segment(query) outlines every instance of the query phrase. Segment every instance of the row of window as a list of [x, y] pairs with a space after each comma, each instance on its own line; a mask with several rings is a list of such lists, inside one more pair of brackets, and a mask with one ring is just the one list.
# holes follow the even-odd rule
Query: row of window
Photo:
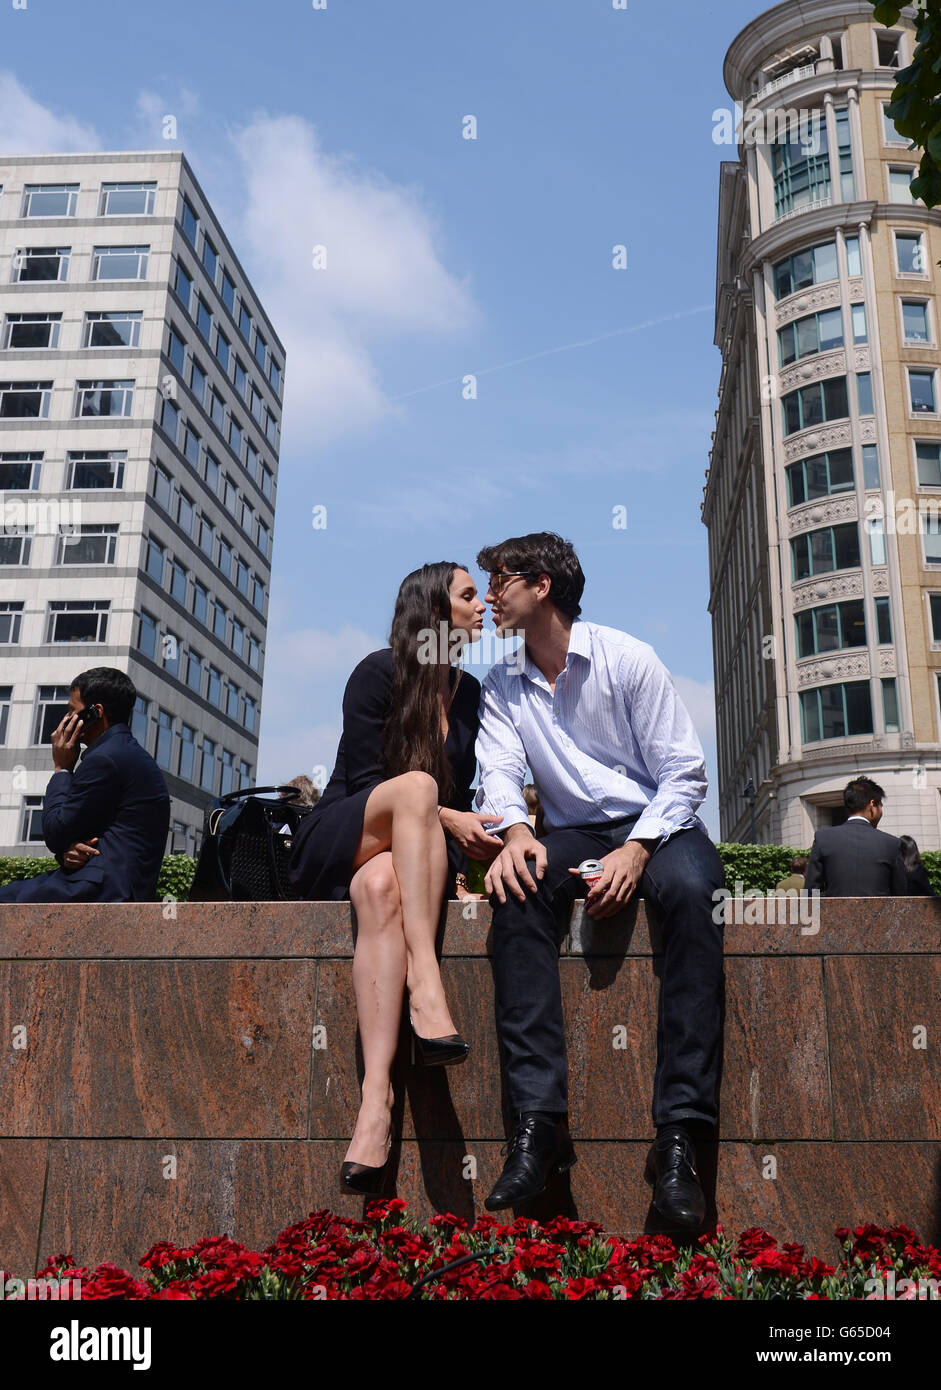
[[[142, 281], [148, 278], [150, 244], [127, 245], [95, 246], [91, 250], [88, 281]], [[60, 282], [69, 281], [72, 256], [71, 246], [17, 247], [11, 259], [11, 283]]]
[[[791, 539], [792, 580], [797, 581], [841, 570], [860, 568], [861, 554], [857, 522], [848, 522], [813, 530]], [[923, 551], [923, 565], [928, 568], [941, 564], [941, 516], [919, 510], [917, 520]], [[873, 567], [886, 565], [885, 522], [880, 518], [873, 518], [864, 523], [869, 541], [869, 558]]]
[[[66, 451], [64, 490], [118, 490], [123, 488], [127, 456], [127, 450], [98, 450]], [[42, 452], [7, 451], [0, 453], [0, 492], [39, 491], [44, 473], [52, 466]]]
[[[792, 254], [773, 266], [773, 277], [776, 300], [780, 300], [807, 288], [840, 279], [836, 241], [828, 241]], [[893, 234], [896, 269], [899, 275], [917, 275], [928, 278], [929, 266], [923, 233], [897, 230]], [[862, 272], [858, 237], [846, 237], [847, 272], [850, 278], [858, 278]]]
[[[816, 656], [828, 652], [867, 645], [867, 638], [863, 599], [854, 599], [810, 609], [795, 614], [797, 659]], [[888, 596], [874, 599], [877, 641], [879, 645], [889, 645], [893, 642], [890, 602]]]
[[[802, 742], [807, 743], [874, 733], [874, 725], [870, 682], [863, 680], [824, 686], [801, 692], [799, 697]], [[884, 732], [896, 734], [900, 730], [896, 678], [883, 678], [881, 682]]]
[[[257, 701], [241, 690], [231, 678], [226, 679], [218, 669], [189, 644], [184, 645], [181, 639], [168, 628], [161, 631], [158, 618], [143, 609], [139, 621], [137, 643], [138, 650], [220, 711], [241, 724], [248, 734], [257, 733]], [[256, 670], [260, 654], [256, 643], [251, 654], [246, 646], [248, 637], [241, 625], [220, 605], [214, 603], [211, 630], [225, 642], [230, 623], [232, 628], [231, 650], [241, 659], [255, 658], [251, 663]]]
[[[832, 350], [844, 346], [843, 310], [835, 307], [792, 322], [778, 332], [780, 366], [784, 367], [805, 357]], [[931, 301], [926, 299], [899, 299], [902, 340], [908, 346], [936, 346], [930, 307]], [[869, 342], [865, 306], [861, 303], [850, 306], [853, 346]]]
[[[276, 393], [280, 396], [282, 370], [254, 319], [245, 297], [238, 293], [235, 282], [221, 261], [218, 250], [187, 197], [182, 194], [179, 224], [183, 233], [201, 260], [204, 270], [229, 311], [247, 345]], [[24, 187], [19, 215], [23, 219], [76, 217], [80, 185], [73, 183], [29, 184]], [[97, 215], [121, 217], [153, 215], [157, 184], [150, 182], [129, 182], [125, 183], [103, 183], [99, 191]], [[65, 279], [67, 274], [67, 264], [63, 275], [60, 265], [54, 273], [18, 275], [14, 269], [14, 278], [37, 279]], [[99, 275], [93, 273], [91, 278], [146, 278], [146, 265], [142, 271], [126, 275]], [[68, 257], [68, 250], [51, 253], [47, 247], [44, 252], [17, 252], [18, 256], [56, 255]], [[100, 250], [136, 250], [146, 252], [147, 248], [96, 248], [95, 255]]]
[[[130, 418], [133, 408], [135, 380], [78, 380], [75, 384], [69, 418]], [[48, 380], [38, 381], [0, 381], [0, 419], [48, 419], [54, 383]]]
[[[199, 511], [194, 500], [160, 463], [153, 463], [150, 493], [168, 516], [212, 558], [214, 542], [214, 527]], [[218, 470], [218, 463], [208, 454], [206, 462], [209, 485], [220, 498], [230, 515], [267, 560], [271, 552], [271, 532], [269, 526], [257, 516], [253, 506], [239, 491], [229, 474]], [[229, 555], [230, 565], [224, 572], [234, 578], [235, 563]], [[187, 426], [186, 443], [195, 437]]]
[[807, 208], [831, 201], [833, 182], [839, 178], [842, 202], [851, 202], [855, 197], [855, 192], [848, 107], [833, 107], [836, 127], [837, 148], [831, 161], [827, 125], [823, 111], [819, 109], [801, 114], [810, 118], [814, 141], [807, 140], [807, 131], [792, 131], [788, 140], [774, 143], [771, 148], [775, 214], [779, 218], [803, 208]]
[[[834, 377], [798, 388], [782, 397], [783, 430], [785, 436], [826, 423], [847, 419], [850, 414], [847, 377]], [[903, 366], [906, 377], [910, 415], [935, 415], [939, 413], [938, 368], [921, 367], [916, 368]], [[855, 374], [859, 416], [873, 415], [874, 411], [873, 387], [871, 373], [867, 371]]]
[[[144, 570], [157, 585], [193, 614], [195, 618], [207, 628], [211, 626], [209, 618], [208, 591], [187, 567], [184, 556], [169, 551], [165, 545], [153, 536], [147, 535], [144, 541]], [[216, 538], [213, 529], [202, 520], [198, 544], [211, 560], [210, 550], [215, 548], [216, 558], [213, 562], [219, 571], [235, 585], [239, 592], [260, 613], [264, 613], [265, 587], [221, 536]]]
[[[143, 315], [141, 311], [87, 311], [82, 320], [79, 349], [120, 347], [137, 348], [140, 343], [140, 331]], [[62, 314], [58, 312], [12, 313], [5, 316], [0, 337], [0, 346], [6, 350], [55, 350], [61, 348], [60, 333]]]
[[[274, 501], [274, 476], [270, 468], [262, 460], [251, 440], [245, 436], [241, 423], [227, 409], [221, 397], [211, 390], [211, 417], [221, 437], [235, 457], [268, 500]], [[175, 400], [168, 395], [159, 401], [158, 419], [162, 429], [196, 471], [208, 478], [219, 474], [219, 464], [197, 430], [183, 414]]]
[[[56, 532], [52, 563], [56, 566], [102, 566], [115, 564], [117, 539], [119, 528], [117, 524], [85, 523]], [[9, 523], [0, 537], [0, 566], [30, 566], [34, 533], [27, 527], [15, 529]]]
[[[788, 466], [786, 470], [789, 507], [830, 496], [854, 491], [855, 483], [851, 448], [846, 448], [817, 454]], [[916, 440], [912, 441], [915, 452], [915, 471], [919, 488], [941, 488], [941, 443], [937, 440]], [[877, 445], [862, 445], [864, 488], [871, 490], [881, 487]]]
[[[212, 317], [201, 297], [197, 296], [196, 319], [198, 329], [225, 376], [230, 379], [240, 400], [244, 401], [255, 422], [273, 448], [277, 449], [279, 434], [279, 421], [267, 406], [240, 358], [231, 352], [231, 345], [218, 328], [214, 329]], [[227, 407], [223, 398], [213, 385], [204, 364], [196, 355], [175, 324], [169, 327], [165, 351], [182, 380], [186, 382], [199, 403], [212, 417], [225, 438], [224, 420]]]
[[[244, 297], [238, 295], [234, 281], [220, 261], [218, 251], [190, 201], [183, 195], [181, 200], [180, 219], [181, 230], [202, 264], [205, 272], [215, 287], [248, 348], [270, 381], [275, 392], [280, 396], [282, 370], [255, 321]], [[177, 294], [189, 312], [190, 299], [180, 292], [179, 277], [181, 273], [192, 287], [192, 280], [181, 263], [177, 262]]]

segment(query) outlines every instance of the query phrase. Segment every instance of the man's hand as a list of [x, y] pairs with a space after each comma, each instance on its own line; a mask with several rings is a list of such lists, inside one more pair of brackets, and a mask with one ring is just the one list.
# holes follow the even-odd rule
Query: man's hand
[[72, 771], [80, 753], [80, 747], [78, 743], [78, 736], [81, 730], [81, 724], [75, 711], [70, 710], [53, 732], [51, 738], [53, 762], [56, 770]]
[[485, 831], [483, 827], [485, 822], [494, 822], [494, 815], [472, 812], [461, 812], [446, 808], [440, 808], [439, 819], [443, 827], [455, 839], [463, 852], [476, 861], [489, 862], [503, 849], [503, 842], [500, 838]]
[[[651, 850], [639, 841], [628, 841], [625, 845], [603, 857], [599, 862], [603, 865], [604, 871], [601, 877], [591, 888], [586, 897], [585, 913], [595, 920], [610, 917], [623, 909], [635, 891], [651, 856]], [[570, 872], [577, 875], [579, 870], [570, 867]]]
[[62, 865], [65, 870], [72, 870], [83, 867], [90, 857], [99, 855], [99, 851], [93, 847], [98, 841], [98, 837], [93, 837], [87, 844], [82, 842], [75, 842], [69, 846], [63, 857]]
[[535, 860], [536, 879], [542, 879], [547, 863], [547, 853], [544, 845], [536, 839], [528, 822], [525, 828], [521, 823], [511, 826], [507, 833], [505, 847], [493, 862], [485, 876], [484, 883], [487, 894], [495, 892], [501, 905], [506, 901], [506, 887], [520, 901], [525, 901], [525, 891], [520, 885], [520, 878], [530, 891], [538, 892], [538, 885], [527, 868], [526, 859]]

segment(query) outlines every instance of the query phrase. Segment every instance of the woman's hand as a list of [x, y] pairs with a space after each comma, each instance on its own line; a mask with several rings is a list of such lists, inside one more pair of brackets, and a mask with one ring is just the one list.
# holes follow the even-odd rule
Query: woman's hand
[[495, 819], [492, 813], [460, 812], [444, 807], [439, 812], [439, 819], [443, 827], [457, 842], [464, 853], [470, 858], [487, 863], [503, 850], [503, 841], [498, 837], [487, 834], [483, 827], [483, 823], [499, 824], [502, 817]]

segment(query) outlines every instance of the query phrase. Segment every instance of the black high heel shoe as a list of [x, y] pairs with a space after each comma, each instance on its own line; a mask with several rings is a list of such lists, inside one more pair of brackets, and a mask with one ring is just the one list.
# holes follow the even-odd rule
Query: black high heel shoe
[[411, 1059], [412, 1065], [430, 1066], [459, 1064], [465, 1061], [469, 1053], [469, 1045], [458, 1033], [437, 1038], [424, 1038], [418, 1035], [409, 1015], [411, 1042]]
[[381, 1195], [389, 1175], [390, 1163], [395, 1136], [394, 1125], [390, 1130], [389, 1151], [385, 1163], [379, 1167], [373, 1167], [355, 1162], [344, 1161], [341, 1166], [340, 1181], [344, 1190], [366, 1196], [377, 1196]]

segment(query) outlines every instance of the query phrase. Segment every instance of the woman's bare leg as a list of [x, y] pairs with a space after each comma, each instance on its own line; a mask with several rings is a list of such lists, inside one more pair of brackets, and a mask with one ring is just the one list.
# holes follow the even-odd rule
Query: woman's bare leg
[[386, 1161], [394, 1096], [390, 1076], [398, 1041], [407, 962], [399, 889], [389, 851], [377, 853], [355, 872], [350, 885], [350, 898], [356, 914], [357, 935], [352, 972], [364, 1066], [361, 1105], [346, 1159], [378, 1168]]
[[446, 1001], [435, 951], [435, 941], [447, 874], [448, 861], [444, 833], [437, 815], [438, 785], [428, 773], [414, 771], [383, 781], [373, 789], [366, 803], [362, 835], [353, 866], [357, 868], [378, 853], [389, 850], [399, 889], [407, 958], [406, 979], [413, 1023], [420, 1036], [429, 1038], [446, 1036], [456, 1031]]

